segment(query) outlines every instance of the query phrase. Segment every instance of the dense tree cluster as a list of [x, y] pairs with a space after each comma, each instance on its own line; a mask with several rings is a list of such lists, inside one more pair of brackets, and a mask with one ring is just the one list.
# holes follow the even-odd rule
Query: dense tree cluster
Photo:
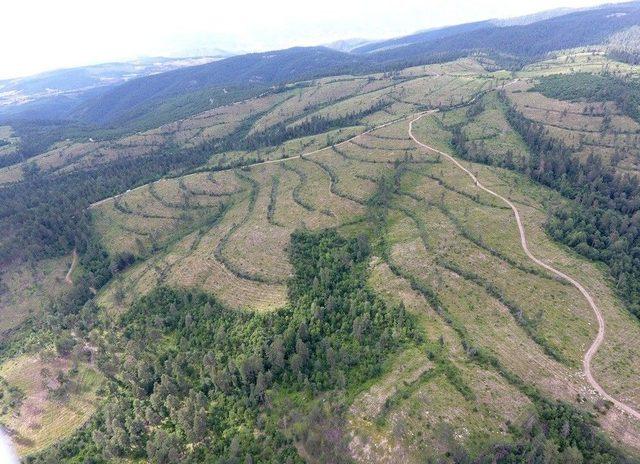
[[554, 75], [542, 77], [533, 90], [552, 98], [571, 101], [584, 100], [590, 102], [601, 102], [614, 101], [623, 113], [640, 122], [640, 82], [636, 79], [626, 79], [606, 73], [602, 74], [584, 73], [572, 73], [570, 74]]
[[336, 419], [311, 406], [327, 390], [341, 391], [360, 385], [380, 372], [383, 362], [390, 353], [418, 337], [412, 321], [403, 308], [385, 305], [367, 286], [369, 247], [365, 237], [346, 239], [329, 230], [318, 233], [298, 232], [292, 235], [291, 259], [295, 272], [289, 284], [290, 305], [272, 314], [228, 310], [210, 296], [160, 288], [135, 303], [115, 328], [111, 327], [99, 352], [98, 365], [113, 378], [109, 388], [113, 398], [92, 425], [91, 435], [85, 430], [49, 454], [74, 463], [89, 455], [110, 459], [123, 457], [144, 458], [157, 463], [180, 462], [275, 462], [298, 461], [294, 440], [319, 449], [308, 450], [315, 453], [328, 444], [310, 432], [304, 418], [310, 416], [332, 424]]

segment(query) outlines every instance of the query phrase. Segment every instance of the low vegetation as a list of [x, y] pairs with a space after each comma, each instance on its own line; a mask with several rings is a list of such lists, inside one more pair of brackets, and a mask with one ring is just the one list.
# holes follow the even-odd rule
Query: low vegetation
[[0, 377], [3, 385], [0, 390], [3, 400], [8, 403], [0, 417], [0, 421], [5, 429], [9, 433], [21, 454], [29, 454], [40, 451], [71, 435], [91, 417], [98, 407], [98, 391], [103, 381], [103, 376], [89, 362], [92, 356], [91, 352], [76, 348], [73, 355], [60, 345], [59, 347], [66, 357], [61, 357], [55, 352], [45, 351], [38, 355], [25, 355], [5, 362], [0, 368]]
[[[543, 125], [528, 119], [515, 108], [503, 100], [501, 107], [512, 130], [527, 146], [526, 156], [508, 150], [502, 157], [499, 151], [491, 149], [490, 142], [469, 140], [468, 127], [458, 124], [452, 126], [453, 138], [452, 142], [458, 154], [470, 160], [499, 166], [526, 173], [534, 180], [557, 190], [576, 204], [562, 203], [555, 206], [546, 228], [553, 237], [573, 247], [582, 254], [592, 259], [604, 261], [609, 265], [616, 280], [616, 286], [624, 296], [632, 313], [639, 315], [639, 290], [635, 284], [639, 282], [638, 265], [640, 257], [637, 253], [638, 230], [636, 213], [638, 208], [637, 199], [640, 195], [640, 183], [635, 175], [617, 173], [614, 167], [605, 165], [599, 157], [591, 155], [585, 160], [579, 159], [562, 141], [550, 135]], [[569, 88], [575, 93], [592, 94], [588, 87], [570, 80], [574, 78], [557, 77], [544, 81], [546, 86], [552, 86], [560, 82], [567, 86], [572, 82], [575, 87], [554, 87], [554, 91], [568, 97]], [[471, 113], [472, 118], [481, 115], [485, 110], [478, 107], [477, 116]]]
[[[514, 74], [498, 69], [514, 58], [478, 56], [363, 75], [332, 76], [276, 86], [239, 103], [188, 113], [201, 104], [191, 100], [181, 120], [172, 95], [167, 124], [135, 133], [103, 134], [103, 139], [62, 141], [0, 171], [0, 263], [12, 262], [3, 275], [0, 356], [0, 417], [27, 462], [437, 462], [633, 462], [640, 447], [640, 426], [591, 390], [582, 373], [583, 355], [597, 334], [597, 323], [580, 293], [531, 261], [523, 251], [511, 208], [480, 189], [447, 157], [416, 144], [408, 132], [414, 116], [430, 110], [411, 126], [416, 139], [456, 156], [477, 177], [518, 206], [533, 253], [579, 280], [599, 302], [607, 327], [605, 342], [592, 362], [594, 375], [610, 394], [640, 409], [635, 366], [640, 362], [639, 285], [639, 185], [632, 159], [638, 135], [635, 68], [583, 49], [545, 58]], [[64, 278], [74, 250], [79, 258], [68, 282]], [[131, 117], [122, 107], [98, 118]], [[245, 94], [232, 88], [230, 100]], [[6, 129], [0, 139], [15, 137]]]

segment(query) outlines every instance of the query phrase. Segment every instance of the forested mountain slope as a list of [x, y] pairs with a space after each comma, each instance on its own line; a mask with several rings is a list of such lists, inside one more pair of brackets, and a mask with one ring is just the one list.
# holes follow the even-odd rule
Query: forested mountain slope
[[423, 58], [441, 53], [480, 51], [511, 56], [523, 61], [536, 57], [540, 57], [550, 51], [603, 43], [614, 32], [638, 24], [640, 17], [640, 5], [636, 2], [617, 5], [610, 5], [596, 9], [572, 13], [523, 25], [505, 26], [501, 27], [490, 23], [472, 23], [459, 31], [454, 27], [450, 34], [448, 29], [408, 37], [404, 46], [398, 46], [402, 39], [395, 39], [389, 42], [389, 50], [386, 42], [377, 43], [380, 52], [376, 54], [376, 60], [411, 59]]
[[550, 52], [562, 48], [605, 42], [611, 33], [640, 22], [637, 2], [576, 12], [519, 25], [476, 23], [426, 32], [344, 53], [319, 46], [247, 55], [130, 81], [77, 108], [77, 121], [8, 121], [0, 130], [0, 422], [27, 463], [186, 462], [498, 462], [638, 462], [640, 458], [640, 197], [638, 138], [640, 134], [640, 68], [601, 45]]
[[[640, 323], [632, 313], [638, 295], [610, 277], [638, 271], [633, 260], [622, 270], [557, 232], [574, 224], [571, 214], [586, 208], [586, 193], [577, 195], [536, 164], [540, 155], [518, 119], [546, 124], [537, 136], [556, 137], [552, 123], [585, 132], [581, 145], [563, 147], [555, 156], [577, 169], [592, 162], [579, 151], [592, 136], [594, 144], [622, 143], [635, 122], [625, 103], [597, 92], [599, 79], [615, 79], [631, 87], [637, 68], [591, 53], [576, 51], [528, 66], [518, 74], [494, 70], [497, 64], [485, 56], [362, 76], [343, 75], [304, 81], [124, 138], [63, 145], [3, 171], [3, 281], [9, 294], [21, 299], [20, 281], [34, 287], [29, 309], [3, 300], [14, 316], [3, 321], [0, 373], [4, 412], [0, 417], [27, 462], [117, 462], [288, 461], [423, 462], [425, 458], [447, 462], [527, 462], [535, 457], [553, 462], [634, 462], [640, 449], [640, 422], [596, 393], [584, 375], [583, 358], [599, 332], [595, 314], [577, 289], [529, 259], [522, 249], [512, 210], [469, 179], [468, 175], [437, 150], [467, 159], [463, 165], [485, 185], [516, 204], [532, 253], [583, 284], [601, 312], [607, 333], [590, 365], [593, 376], [610, 396], [636, 411], [640, 408], [636, 368], [640, 360]], [[612, 203], [600, 206], [611, 214], [636, 217]], [[611, 168], [612, 178], [633, 160], [632, 153]], [[585, 90], [584, 80], [593, 81], [593, 93], [574, 95], [572, 89]], [[64, 408], [64, 421], [51, 420], [51, 411]], [[65, 282], [66, 267], [77, 251], [78, 259]], [[583, 229], [583, 242], [593, 244], [592, 229]], [[608, 165], [607, 150], [590, 154]], [[32, 268], [50, 262], [43, 276]], [[565, 71], [568, 80], [544, 76]], [[610, 270], [580, 255], [609, 264]]]

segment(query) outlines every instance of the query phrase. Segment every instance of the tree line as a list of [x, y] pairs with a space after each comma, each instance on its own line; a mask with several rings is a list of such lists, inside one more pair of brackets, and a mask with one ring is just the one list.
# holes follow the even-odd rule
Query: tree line
[[604, 102], [613, 101], [622, 112], [640, 123], [640, 82], [633, 78], [623, 78], [606, 72], [601, 74], [585, 73], [577, 73], [553, 75], [540, 78], [538, 83], [532, 90], [551, 98], [572, 101], [585, 100], [589, 102]]
[[340, 415], [334, 411], [325, 415], [320, 398], [334, 398], [378, 375], [384, 362], [392, 352], [419, 339], [415, 324], [402, 305], [388, 306], [368, 287], [367, 278], [370, 248], [365, 237], [343, 238], [332, 229], [319, 232], [298, 231], [291, 236], [290, 257], [295, 272], [289, 283], [290, 304], [271, 314], [231, 310], [222, 306], [213, 296], [161, 287], [136, 302], [116, 324], [108, 329], [98, 351], [97, 366], [111, 378], [108, 387], [109, 401], [88, 427], [80, 431], [73, 438], [28, 462], [37, 463], [56, 458], [60, 462], [105, 462], [111, 459], [143, 459], [158, 463], [185, 462], [301, 462], [293, 443], [302, 443], [312, 455], [331, 461], [342, 447], [340, 437], [319, 439], [317, 426], [325, 422], [332, 425]]
[[260, 148], [279, 145], [288, 140], [324, 133], [334, 129], [356, 125], [365, 117], [374, 113], [382, 110], [390, 105], [390, 102], [380, 100], [368, 107], [347, 113], [336, 117], [313, 115], [294, 125], [288, 125], [285, 123], [279, 123], [261, 132], [249, 136], [228, 148], [231, 149], [239, 149], [251, 151]]
[[601, 158], [593, 154], [581, 161], [561, 141], [550, 136], [543, 126], [526, 118], [510, 105], [503, 94], [501, 98], [508, 107], [506, 113], [507, 120], [529, 148], [528, 156], [515, 157], [512, 152], [501, 158], [483, 149], [482, 145], [469, 143], [460, 125], [453, 127], [452, 144], [460, 155], [472, 161], [496, 165], [524, 173], [534, 180], [556, 190], [570, 200], [554, 207], [547, 222], [546, 227], [551, 236], [591, 259], [606, 262], [615, 278], [616, 287], [632, 313], [640, 318], [640, 182], [637, 176], [629, 173], [620, 174], [614, 167], [604, 164]]

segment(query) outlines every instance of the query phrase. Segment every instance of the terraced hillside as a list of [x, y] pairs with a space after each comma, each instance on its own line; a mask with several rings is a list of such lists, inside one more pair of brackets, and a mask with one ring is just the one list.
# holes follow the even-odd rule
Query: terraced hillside
[[[384, 125], [425, 106], [419, 98], [429, 98], [430, 105], [444, 105], [468, 100], [480, 90], [498, 85], [501, 80], [482, 77], [474, 73], [481, 69], [477, 63], [466, 61], [451, 63], [449, 75], [442, 74], [443, 66], [407, 69], [394, 76], [377, 79], [326, 80], [289, 98], [258, 118], [248, 135], [278, 124], [293, 128], [318, 118], [337, 119], [386, 99], [388, 104], [384, 108], [361, 119], [358, 126], [292, 140], [282, 145], [251, 152], [234, 151], [218, 156], [212, 172], [205, 172], [152, 184], [92, 206], [97, 229], [103, 231], [107, 250], [111, 253], [130, 253], [140, 256], [164, 235], [187, 224], [191, 232], [173, 241], [163, 258], [154, 257], [153, 264], [138, 264], [135, 270], [140, 287], [150, 290], [149, 281], [181, 283], [205, 289], [216, 287], [222, 300], [235, 306], [275, 307], [283, 302], [288, 271], [285, 249], [289, 234], [298, 227], [321, 228], [341, 225], [364, 213], [364, 204], [375, 187], [375, 180], [381, 169], [408, 155], [415, 164], [426, 162], [410, 142], [401, 143], [381, 129], [358, 136], [366, 127]], [[223, 169], [226, 164], [237, 164], [239, 159], [259, 163], [248, 171], [236, 170], [234, 175]], [[128, 294], [131, 298], [139, 292], [123, 291], [116, 285], [101, 298], [112, 301], [114, 292]], [[194, 217], [208, 216], [212, 224], [194, 229]], [[222, 217], [218, 214], [220, 205], [225, 205], [226, 214]], [[314, 112], [303, 109], [323, 106]], [[338, 170], [349, 177], [338, 178]], [[370, 160], [372, 150], [377, 156]], [[328, 195], [322, 187], [329, 187]]]
[[492, 85], [491, 75], [482, 80], [479, 75], [485, 73], [484, 68], [475, 60], [464, 59], [447, 65], [434, 65], [411, 68], [395, 73], [375, 74], [364, 76], [340, 76], [295, 84], [250, 100], [216, 108], [151, 130], [114, 140], [61, 143], [50, 150], [27, 161], [0, 169], [0, 184], [16, 182], [22, 179], [24, 167], [35, 165], [42, 172], [58, 172], [62, 173], [90, 168], [97, 165], [123, 159], [152, 155], [163, 156], [163, 151], [179, 149], [183, 150], [209, 144], [209, 149], [213, 154], [213, 143], [239, 130], [253, 136], [279, 124], [291, 129], [315, 117], [321, 117], [333, 120], [346, 117], [348, 113], [357, 113], [382, 102], [390, 105], [389, 112], [397, 111], [399, 107], [459, 103], [482, 87]]
[[517, 75], [522, 79], [518, 84], [507, 88], [507, 97], [516, 110], [529, 120], [542, 126], [549, 136], [567, 146], [583, 161], [595, 154], [606, 163], [615, 166], [620, 173], [637, 172], [639, 163], [637, 149], [639, 129], [637, 117], [631, 110], [632, 105], [626, 105], [622, 96], [615, 102], [613, 96], [616, 91], [602, 92], [603, 88], [614, 87], [623, 78], [632, 83], [637, 79], [637, 67], [613, 61], [601, 51], [595, 49], [590, 51], [576, 50], [570, 53], [559, 54], [556, 58], [528, 66]]
[[[533, 87], [547, 74], [602, 70], [604, 66], [638, 70], [596, 54], [575, 51], [528, 67], [518, 74], [487, 70], [488, 58], [473, 58], [367, 76], [341, 76], [305, 82], [122, 139], [61, 146], [32, 159], [43, 173], [79, 172], [129, 157], [162, 156], [167, 149], [196, 154], [201, 164], [93, 203], [88, 209], [94, 237], [73, 276], [90, 295], [77, 306], [71, 297], [54, 298], [52, 316], [36, 330], [23, 329], [8, 345], [0, 371], [5, 409], [0, 419], [11, 430], [21, 453], [39, 462], [100, 456], [104, 460], [198, 461], [207, 451], [227, 460], [283, 459], [325, 462], [460, 462], [543, 456], [551, 462], [586, 462], [640, 455], [640, 404], [640, 324], [605, 267], [551, 238], [548, 227], [558, 209], [573, 207], [575, 199], [532, 179], [531, 172], [516, 167], [537, 155], [514, 125], [512, 110], [544, 125], [552, 137], [562, 138], [581, 161], [593, 154], [609, 161], [608, 143], [625, 149], [616, 169], [633, 172], [636, 122], [612, 102], [567, 102], [544, 96]], [[21, 182], [31, 162], [0, 169], [2, 183]], [[64, 429], [55, 426], [50, 413], [58, 403], [68, 418]], [[98, 284], [96, 262], [107, 261], [110, 275]], [[597, 312], [573, 283], [557, 273], [570, 275], [593, 299]], [[603, 329], [604, 337], [587, 362], [585, 355]], [[550, 267], [541, 266], [526, 253], [519, 224], [532, 254]], [[71, 386], [65, 399], [55, 396], [62, 384]], [[602, 130], [606, 113], [611, 130]]]
[[[438, 75], [395, 86], [395, 104], [364, 119], [374, 129], [321, 150], [315, 145], [297, 154], [240, 169], [195, 174], [157, 183], [92, 207], [108, 251], [138, 255], [142, 259], [99, 294], [98, 303], [108, 311], [122, 312], [133, 299], [159, 285], [174, 285], [214, 292], [228, 307], [266, 311], [282, 306], [286, 300], [286, 282], [292, 272], [287, 260], [288, 237], [295, 229], [335, 227], [349, 235], [368, 219], [371, 198], [383, 176], [395, 175], [399, 186], [389, 201], [382, 231], [382, 243], [371, 263], [371, 285], [391, 302], [402, 302], [418, 320], [430, 342], [442, 347], [444, 365], [410, 351], [400, 354], [388, 372], [370, 388], [358, 394], [349, 409], [347, 433], [350, 455], [360, 462], [388, 462], [400, 456], [412, 461], [425, 455], [442, 456], [456, 443], [478, 453], [492, 442], [513, 439], [510, 424], [523, 423], [531, 413], [536, 399], [523, 385], [533, 386], [542, 394], [595, 412], [604, 431], [631, 449], [639, 447], [640, 422], [602, 400], [583, 376], [582, 361], [599, 328], [594, 314], [578, 290], [528, 259], [521, 247], [512, 209], [479, 189], [456, 165], [414, 142], [407, 132], [411, 120], [437, 87], [455, 94], [462, 85], [480, 89], [479, 84], [455, 83], [459, 78]], [[602, 308], [608, 335], [593, 361], [593, 374], [606, 391], [638, 411], [640, 407], [635, 367], [640, 361], [640, 345], [636, 347], [640, 326], [623, 307], [603, 270], [550, 240], [544, 229], [549, 205], [564, 201], [559, 195], [507, 170], [466, 162], [483, 184], [510, 199], [520, 212], [533, 254], [582, 282]], [[487, 150], [504, 155], [508, 150], [527, 157], [527, 147], [506, 120], [497, 93], [484, 95], [484, 113], [465, 129], [470, 139], [483, 139]], [[465, 116], [467, 108], [424, 116], [412, 126], [416, 139], [452, 154], [450, 125]], [[507, 86], [510, 98], [520, 98], [523, 83]], [[168, 245], [159, 253], [149, 254], [154, 242]], [[345, 101], [366, 106], [364, 96]], [[210, 215], [204, 226], [195, 219]], [[450, 102], [457, 103], [459, 96], [448, 96]]]
[[[34, 164], [40, 170], [46, 172], [67, 172], [90, 167], [97, 164], [111, 162], [117, 159], [132, 157], [140, 157], [156, 153], [161, 149], [174, 145], [186, 148], [226, 135], [237, 129], [240, 124], [255, 111], [275, 103], [283, 95], [276, 95], [232, 106], [215, 109], [184, 121], [179, 121], [145, 132], [113, 141], [89, 141], [82, 143], [64, 143], [28, 161], [29, 165]], [[25, 162], [4, 168], [0, 173], [0, 182], [7, 183], [15, 182], [22, 179]]]
[[640, 133], [640, 124], [620, 110], [614, 102], [571, 102], [552, 99], [534, 91], [525, 91], [535, 88], [522, 81], [519, 87], [511, 87], [508, 94], [511, 101], [520, 112], [527, 118], [543, 125], [551, 137], [559, 140], [574, 151], [584, 161], [591, 155], [597, 154], [604, 162], [614, 165], [621, 172], [637, 172], [640, 168], [640, 161], [637, 150]]

